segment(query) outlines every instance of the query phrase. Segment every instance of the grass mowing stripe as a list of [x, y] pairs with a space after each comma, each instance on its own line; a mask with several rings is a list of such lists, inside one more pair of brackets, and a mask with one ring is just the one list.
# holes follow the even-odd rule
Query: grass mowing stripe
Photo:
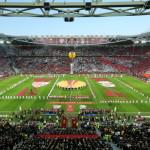
[[15, 84], [13, 83], [16, 83], [23, 79], [23, 77], [21, 76], [15, 76], [15, 77], [5, 80], [5, 82], [4, 82], [0, 80], [0, 91], [6, 90], [8, 88], [13, 85]]
[[96, 103], [94, 107], [96, 108], [96, 107], [100, 109], [111, 109], [109, 104], [107, 103], [100, 103], [100, 99], [98, 99], [98, 97], [102, 99], [106, 99], [105, 98], [103, 94], [103, 92], [101, 92], [103, 89], [103, 87], [93, 80], [89, 79], [89, 81], [91, 85], [92, 89], [94, 89], [94, 90], [96, 93], [97, 94]]
[[13, 76], [2, 79], [0, 79], [1, 84], [0, 87], [2, 85], [6, 85], [13, 82], [13, 80], [17, 80], [19, 78], [23, 78], [23, 76], [15, 75], [17, 76]]
[[129, 76], [130, 77], [126, 76], [128, 77], [124, 76], [126, 77], [120, 79], [123, 81], [137, 90], [141, 92], [147, 96], [150, 96], [150, 91], [149, 93], [150, 89], [150, 84], [149, 83], [145, 83], [144, 81], [139, 80], [136, 78], [131, 77]]
[[5, 91], [7, 92], [3, 94], [6, 96], [16, 96], [20, 91], [21, 90], [25, 88], [25, 87], [29, 87], [32, 79], [32, 77], [29, 77], [29, 78], [20, 84], [16, 86], [17, 87], [10, 89], [9, 91]]
[[[94, 101], [97, 103], [95, 104], [87, 105], [87, 108], [96, 109], [112, 109], [116, 106], [118, 111], [121, 112], [149, 112], [150, 105], [150, 101], [148, 99], [148, 101], [143, 97], [132, 91], [114, 78], [110, 78], [112, 79], [110, 80], [116, 84], [116, 90], [123, 93], [127, 95], [128, 96], [124, 98], [118, 97], [109, 97], [105, 94], [106, 88], [98, 84], [95, 80], [91, 80], [89, 76], [68, 75], [62, 76], [60, 75], [59, 81], [63, 79], [68, 80], [73, 80], [75, 79], [83, 81], [90, 84], [86, 86], [88, 87], [82, 89], [70, 91], [61, 89], [54, 85], [58, 77], [58, 76], [54, 79], [53, 79], [49, 85], [50, 86], [45, 86], [37, 89], [37, 96], [47, 96], [51, 88], [54, 86], [54, 88], [51, 94], [51, 95], [60, 96], [69, 96], [69, 95], [73, 96], [80, 95], [78, 96], [90, 95], [90, 99], [86, 100], [87, 101]], [[21, 105], [22, 109], [27, 109], [32, 108], [30, 109], [39, 108], [49, 108], [53, 106], [53, 105], [46, 103], [49, 101], [56, 101], [60, 102], [65, 101], [65, 102], [70, 101], [69, 99], [50, 99], [46, 100], [34, 99], [35, 98], [26, 100], [24, 99], [0, 100], [0, 110], [3, 111], [18, 111]], [[142, 86], [142, 83], [141, 85], [141, 91], [139, 86], [137, 87], [138, 85], [136, 80], [132, 80], [132, 78], [130, 77], [129, 77], [118, 78], [136, 89], [144, 93], [146, 89], [147, 90], [147, 94], [146, 95], [148, 96], [149, 89], [148, 85]], [[6, 92], [7, 96], [14, 96], [22, 89], [28, 87], [26, 88], [31, 88], [32, 86], [31, 82], [33, 82], [33, 78], [31, 78], [31, 79], [24, 83], [7, 93]], [[130, 103], [126, 104], [122, 103], [111, 103], [107, 102], [107, 100], [115, 100], [117, 99], [120, 101], [125, 99], [130, 100], [139, 100], [139, 103]], [[74, 107], [75, 112], [79, 112], [79, 104], [75, 104]], [[96, 97], [95, 99], [94, 99], [90, 90], [90, 86]], [[7, 87], [5, 83], [0, 82], [0, 86], [3, 87], [4, 83], [6, 87]], [[62, 108], [66, 109], [65, 105], [62, 104]], [[9, 81], [13, 77], [9, 77], [7, 81]], [[101, 100], [105, 101], [104, 103], [99, 103], [102, 101]], [[15, 83], [16, 83], [16, 80], [11, 80]], [[71, 99], [71, 101], [75, 101], [77, 100], [72, 99]], [[126, 78], [130, 78], [127, 81]], [[79, 102], [83, 100], [78, 100]], [[143, 102], [140, 101], [143, 100]], [[17, 78], [19, 77], [14, 77]]]
[[135, 92], [133, 87], [132, 87], [123, 81], [122, 81], [118, 79], [115, 80], [117, 80], [122, 84], [128, 88], [128, 89], [133, 90], [131, 91], [135, 93], [135, 95], [139, 95], [142, 99], [143, 96], [146, 100], [146, 97], [145, 96], [140, 94], [139, 92]]
[[135, 93], [131, 91], [128, 87], [124, 86], [124, 84], [120, 82], [120, 81], [115, 78], [112, 78], [111, 81], [117, 86], [115, 88], [116, 90], [124, 95], [121, 99], [121, 97], [119, 97], [119, 100], [128, 100], [126, 101], [131, 100], [140, 100], [140, 97]]

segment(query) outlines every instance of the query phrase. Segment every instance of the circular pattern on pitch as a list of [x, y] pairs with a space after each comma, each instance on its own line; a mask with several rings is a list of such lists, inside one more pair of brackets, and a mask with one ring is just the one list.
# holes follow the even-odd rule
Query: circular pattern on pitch
[[77, 89], [81, 88], [86, 87], [86, 83], [82, 81], [76, 80], [64, 80], [59, 82], [58, 81], [57, 86], [64, 89]]

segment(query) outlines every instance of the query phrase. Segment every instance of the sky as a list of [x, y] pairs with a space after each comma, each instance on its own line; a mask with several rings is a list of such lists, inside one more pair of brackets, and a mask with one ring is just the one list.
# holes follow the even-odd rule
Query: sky
[[[115, 17], [95, 18], [75, 18], [74, 22], [64, 22], [64, 18], [35, 18], [23, 17], [25, 18], [19, 17], [20, 18], [12, 17], [0, 17], [0, 33], [6, 34], [9, 35], [31, 35], [29, 36], [36, 35], [135, 35], [146, 32], [150, 32], [150, 16], [137, 16], [133, 17]], [[18, 0], [8, 0], [12, 2], [16, 1], [20, 1]], [[22, 2], [25, 1], [30, 1], [28, 0], [22, 0]], [[115, 0], [108, 0], [111, 1], [117, 1]], [[4, 0], [0, 0], [1, 3]]]

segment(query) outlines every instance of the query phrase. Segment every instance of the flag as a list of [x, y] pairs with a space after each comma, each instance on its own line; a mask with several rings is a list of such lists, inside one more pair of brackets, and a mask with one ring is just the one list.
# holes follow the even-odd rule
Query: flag
[[66, 117], [63, 117], [61, 120], [61, 128], [66, 128], [68, 123], [68, 121]]

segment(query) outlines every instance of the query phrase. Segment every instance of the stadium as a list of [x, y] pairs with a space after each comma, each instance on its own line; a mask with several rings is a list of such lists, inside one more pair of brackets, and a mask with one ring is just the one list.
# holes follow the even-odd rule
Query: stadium
[[[136, 35], [111, 35], [107, 36], [103, 35], [46, 35], [40, 36], [0, 34], [0, 149], [3, 150], [97, 150], [132, 150], [136, 149], [143, 150], [149, 150], [150, 146], [150, 46], [150, 32], [144, 32]], [[32, 17], [33, 14], [26, 13], [24, 7], [40, 8], [42, 3], [43, 8], [46, 12], [52, 9], [52, 13], [58, 10], [58, 14], [44, 14], [48, 17], [59, 17], [60, 11], [56, 7], [72, 8], [67, 12], [72, 14], [66, 17], [66, 10], [62, 10], [65, 22], [73, 22], [75, 17], [89, 17], [87, 13], [81, 16], [82, 8], [87, 11], [107, 5], [100, 2], [86, 2], [84, 8], [82, 5], [71, 3], [66, 4], [36, 1], [36, 4], [30, 3], [15, 3], [0, 3], [0, 16], [7, 17], [15, 17], [16, 15]], [[142, 7], [147, 11], [141, 15], [149, 15], [149, 10], [150, 6], [149, 1], [140, 2], [131, 2], [134, 7]], [[114, 3], [120, 8], [131, 4], [125, 3]], [[37, 17], [42, 17], [39, 13]], [[15, 13], [14, 7], [17, 8]], [[122, 13], [123, 17], [126, 14]]]

